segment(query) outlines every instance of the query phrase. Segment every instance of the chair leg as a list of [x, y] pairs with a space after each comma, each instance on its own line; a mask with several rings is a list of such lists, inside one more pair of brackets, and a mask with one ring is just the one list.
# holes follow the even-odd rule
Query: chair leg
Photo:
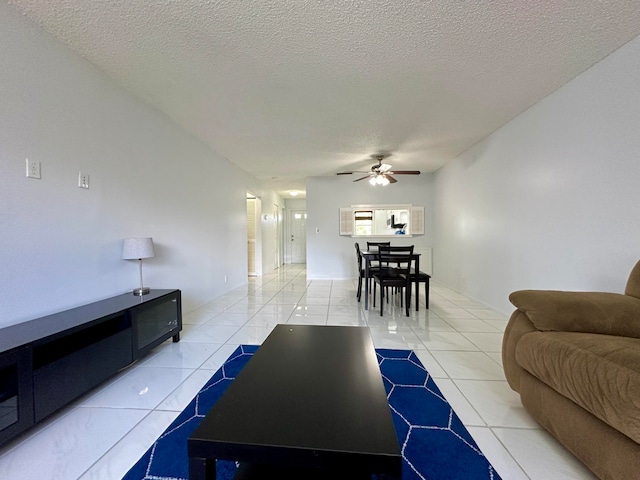
[[429, 309], [429, 279], [427, 278], [425, 282], [425, 297], [426, 309]]
[[[375, 308], [376, 291], [377, 283], [375, 282], [373, 282], [373, 291], [372, 308]], [[371, 291], [371, 288], [368, 290]], [[381, 288], [382, 290], [382, 287]]]
[[411, 294], [411, 284], [408, 285], [408, 286], [404, 288], [405, 302], [405, 312], [406, 316], [410, 316], [410, 312]]
[[[384, 294], [385, 287], [383, 287], [381, 283], [380, 298], [380, 315], [383, 316]], [[388, 300], [388, 295], [387, 297], [387, 302]]]
[[357, 299], [359, 303], [361, 301], [362, 285], [362, 277], [363, 276], [359, 275], [357, 291]]

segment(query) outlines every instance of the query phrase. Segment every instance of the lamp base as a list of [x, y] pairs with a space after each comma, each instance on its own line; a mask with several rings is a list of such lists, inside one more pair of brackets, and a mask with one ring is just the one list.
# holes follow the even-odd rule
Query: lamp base
[[148, 287], [140, 287], [142, 288], [137, 288], [132, 291], [132, 294], [136, 296], [140, 296], [145, 295], [150, 293], [150, 288]]

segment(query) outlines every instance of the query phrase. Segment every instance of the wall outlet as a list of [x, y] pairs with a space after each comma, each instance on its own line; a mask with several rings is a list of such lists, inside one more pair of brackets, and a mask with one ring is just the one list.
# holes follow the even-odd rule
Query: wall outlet
[[85, 189], [89, 189], [89, 175], [85, 173], [79, 172], [78, 179], [78, 187], [81, 188]]
[[39, 161], [34, 161], [27, 158], [26, 161], [26, 177], [40, 179], [41, 177], [41, 165]]

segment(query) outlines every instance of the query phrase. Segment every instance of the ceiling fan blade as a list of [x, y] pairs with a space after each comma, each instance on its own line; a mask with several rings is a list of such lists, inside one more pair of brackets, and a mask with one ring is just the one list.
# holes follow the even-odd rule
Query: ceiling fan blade
[[382, 173], [389, 171], [392, 167], [391, 165], [387, 164], [381, 164], [378, 168], [378, 170]]
[[367, 175], [365, 176], [355, 180], [353, 181], [355, 182], [370, 178], [370, 175]]
[[390, 183], [395, 183], [398, 181], [390, 175], [388, 174], [384, 174], [384, 177], [388, 179]]
[[418, 175], [422, 173], [419, 171], [394, 171], [388, 173], [392, 173], [396, 175], [398, 174], [411, 175]]
[[365, 171], [346, 171], [344, 172], [339, 172], [335, 175], [350, 175], [354, 173], [361, 173], [366, 174], [371, 172]]

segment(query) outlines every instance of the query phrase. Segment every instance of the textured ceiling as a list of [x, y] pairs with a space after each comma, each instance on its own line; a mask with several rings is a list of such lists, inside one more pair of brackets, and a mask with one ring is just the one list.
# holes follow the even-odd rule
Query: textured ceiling
[[278, 191], [304, 188], [304, 178], [355, 169], [369, 169], [373, 152], [388, 152], [394, 155], [386, 161], [398, 169], [435, 170], [640, 33], [640, 2], [636, 0], [431, 0], [309, 0], [253, 1], [231, 0], [9, 0], [12, 5], [135, 94], [157, 107], [217, 152]]

